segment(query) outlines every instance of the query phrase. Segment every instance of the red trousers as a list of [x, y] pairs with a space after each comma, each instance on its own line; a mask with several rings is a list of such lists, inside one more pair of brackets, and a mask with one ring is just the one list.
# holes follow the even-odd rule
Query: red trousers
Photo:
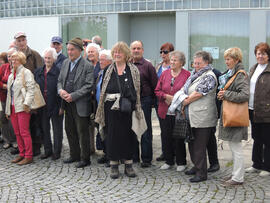
[[10, 118], [16, 137], [19, 150], [20, 154], [21, 157], [30, 158], [32, 158], [33, 155], [32, 150], [32, 142], [31, 135], [29, 130], [29, 126], [31, 114], [30, 113], [22, 112], [15, 113], [15, 109], [13, 104], [12, 106], [12, 110]]

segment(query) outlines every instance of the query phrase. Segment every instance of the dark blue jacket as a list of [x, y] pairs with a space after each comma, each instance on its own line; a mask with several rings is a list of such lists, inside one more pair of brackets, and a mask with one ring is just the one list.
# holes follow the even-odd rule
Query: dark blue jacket
[[56, 61], [55, 60], [55, 64], [58, 68], [60, 71], [63, 62], [67, 57], [61, 53], [62, 54], [59, 54]]
[[[60, 71], [56, 65], [54, 63], [53, 66], [49, 72], [47, 74], [47, 98], [46, 103], [48, 115], [50, 118], [52, 115], [56, 115], [60, 112], [59, 111], [61, 100], [57, 92], [57, 84], [58, 78]], [[40, 87], [40, 89], [44, 97], [44, 90], [45, 82], [44, 71], [46, 68], [44, 64], [44, 66], [37, 69], [36, 69], [34, 74], [35, 80], [39, 85]]]

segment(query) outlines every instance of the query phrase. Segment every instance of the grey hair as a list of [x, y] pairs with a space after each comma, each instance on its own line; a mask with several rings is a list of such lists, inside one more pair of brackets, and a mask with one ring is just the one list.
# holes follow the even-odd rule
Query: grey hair
[[173, 51], [169, 53], [169, 58], [172, 59], [170, 58], [174, 56], [177, 57], [180, 62], [182, 63], [182, 66], [184, 66], [186, 62], [186, 58], [184, 53], [180, 51]]
[[194, 55], [193, 59], [194, 58], [202, 58], [203, 61], [209, 63], [207, 64], [211, 64], [213, 61], [212, 57], [210, 53], [205, 51], [197, 51]]
[[95, 43], [89, 43], [86, 48], [86, 52], [87, 54], [90, 47], [94, 47], [98, 53], [99, 53], [101, 49], [99, 45]]
[[101, 50], [99, 53], [99, 58], [101, 55], [105, 55], [107, 60], [111, 60], [112, 61], [111, 51], [109, 50], [103, 49], [105, 50]]
[[98, 35], [96, 35], [92, 37], [92, 42], [99, 45], [100, 47], [102, 44], [102, 40], [100, 36]]
[[49, 47], [44, 50], [42, 55], [44, 59], [46, 53], [51, 53], [54, 60], [56, 60], [58, 56], [56, 50], [53, 48]]

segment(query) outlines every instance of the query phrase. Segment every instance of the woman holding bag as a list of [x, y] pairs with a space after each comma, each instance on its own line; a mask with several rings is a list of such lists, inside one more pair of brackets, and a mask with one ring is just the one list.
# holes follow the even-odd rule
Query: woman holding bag
[[[222, 183], [223, 187], [228, 187], [242, 185], [244, 181], [244, 159], [242, 151], [242, 140], [247, 140], [248, 135], [248, 131], [247, 127], [242, 125], [231, 127], [225, 127], [224, 125], [225, 121], [223, 121], [224, 117], [223, 110], [224, 100], [239, 104], [249, 101], [249, 81], [247, 75], [244, 71], [244, 68], [242, 64], [242, 52], [240, 48], [235, 47], [227, 49], [224, 53], [225, 64], [227, 65], [228, 70], [222, 74], [219, 78], [220, 85], [219, 88], [220, 90], [217, 95], [218, 99], [223, 100], [223, 104], [222, 104], [220, 121], [219, 126], [219, 138], [225, 141], [228, 141], [230, 148], [232, 152], [233, 160], [233, 167], [232, 176], [226, 177]], [[230, 83], [230, 85], [228, 84], [225, 83]]]
[[[19, 156], [12, 160], [12, 163], [17, 163], [18, 165], [22, 165], [29, 164], [33, 162], [32, 141], [29, 129], [30, 118], [31, 116], [30, 111], [30, 107], [33, 101], [34, 97], [35, 83], [33, 75], [30, 71], [23, 66], [26, 62], [26, 55], [22, 52], [14, 52], [11, 57], [11, 60], [13, 68], [12, 72], [8, 78], [7, 87], [6, 115], [8, 119], [10, 116], [11, 121], [17, 140], [19, 151]], [[22, 89], [25, 89], [25, 95], [23, 95]]]

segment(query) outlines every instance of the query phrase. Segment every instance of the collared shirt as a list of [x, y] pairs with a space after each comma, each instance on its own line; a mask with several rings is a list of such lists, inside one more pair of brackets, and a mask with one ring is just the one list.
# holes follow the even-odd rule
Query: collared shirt
[[57, 55], [58, 57], [62, 52], [62, 50], [58, 52]]
[[72, 62], [71, 60], [70, 68], [70, 72], [72, 72], [72, 71], [76, 65], [79, 60], [80, 60], [81, 56], [81, 54], [76, 60]]
[[137, 67], [138, 68], [140, 73], [141, 91], [141, 96], [144, 97], [148, 96], [152, 96], [154, 95], [154, 91], [157, 84], [158, 79], [155, 68], [153, 66], [151, 63], [143, 58], [139, 61], [134, 63]]

